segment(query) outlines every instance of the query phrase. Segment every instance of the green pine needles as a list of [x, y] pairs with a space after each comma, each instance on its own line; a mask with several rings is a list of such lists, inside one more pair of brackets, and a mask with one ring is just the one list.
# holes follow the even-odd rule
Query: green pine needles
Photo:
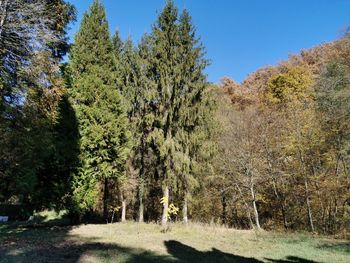
[[[208, 85], [204, 71], [209, 62], [204, 57], [204, 49], [196, 35], [196, 31], [189, 14], [186, 10], [180, 15], [173, 2], [169, 0], [154, 26], [150, 35], [145, 35], [136, 48], [129, 37], [124, 43], [117, 32], [111, 40], [105, 12], [99, 0], [94, 2], [89, 11], [85, 14], [70, 54], [70, 68], [72, 83], [70, 98], [78, 120], [80, 140], [80, 166], [74, 178], [73, 206], [78, 214], [98, 209], [99, 204], [103, 203], [103, 214], [107, 220], [109, 206], [116, 206], [115, 202], [122, 202], [122, 220], [124, 220], [127, 201], [137, 196], [138, 216], [139, 221], [143, 221], [144, 205], [147, 201], [147, 196], [153, 188], [163, 189], [163, 197], [168, 198], [170, 194], [178, 196], [178, 201], [184, 204], [184, 217], [187, 221], [187, 201], [194, 187], [198, 185], [198, 178], [201, 164], [207, 162], [204, 152], [208, 152], [206, 141], [210, 139], [210, 127], [209, 122], [212, 110], [212, 105], [207, 95]], [[167, 224], [167, 208], [164, 202], [162, 223]], [[112, 197], [110, 192], [117, 192], [118, 200]]]
[[103, 200], [104, 206], [104, 216], [108, 214], [108, 179], [123, 180], [125, 163], [129, 152], [128, 142], [129, 138], [128, 123], [122, 99], [116, 84], [117, 78], [116, 66], [104, 8], [99, 1], [94, 1], [89, 11], [85, 14], [80, 29], [75, 38], [75, 42], [71, 52], [70, 61], [72, 76], [71, 101], [74, 108], [79, 125], [80, 145], [80, 166], [75, 181], [76, 187], [73, 195], [78, 211], [82, 210], [93, 209], [96, 202], [99, 187], [103, 186], [104, 196]]

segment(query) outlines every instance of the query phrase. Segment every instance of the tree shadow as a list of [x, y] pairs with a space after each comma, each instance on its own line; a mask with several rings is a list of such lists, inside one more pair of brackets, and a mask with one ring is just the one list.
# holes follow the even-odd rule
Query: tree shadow
[[167, 249], [167, 252], [180, 261], [178, 262], [199, 262], [203, 263], [205, 262], [228, 263], [256, 263], [263, 262], [253, 258], [248, 258], [232, 254], [226, 253], [214, 248], [210, 251], [199, 251], [192, 247], [183, 244], [179, 242], [174, 240], [166, 241], [164, 243]]
[[117, 244], [100, 242], [98, 239], [85, 239], [77, 238], [70, 233], [73, 227], [56, 227], [24, 228], [18, 229], [18, 226], [9, 226], [4, 228], [0, 229], [1, 240], [0, 253], [0, 263], [19, 262], [35, 262], [39, 263], [44, 262], [65, 262], [69, 263], [82, 262], [124, 262], [128, 263], [139, 262], [162, 262], [166, 263], [175, 262], [202, 262], [259, 263], [260, 261], [253, 258], [247, 258], [223, 252], [214, 248], [210, 251], [199, 251], [194, 248], [173, 240], [163, 242], [169, 255], [162, 255], [155, 252], [137, 248], [121, 246]]
[[317, 248], [324, 250], [328, 250], [336, 252], [341, 252], [350, 253], [350, 242], [339, 242], [337, 243], [325, 243], [321, 245], [318, 245]]
[[282, 259], [274, 259], [264, 258], [269, 261], [267, 262], [280, 263], [319, 263], [316, 261], [309, 260], [294, 256], [289, 256], [285, 258], [287, 259], [280, 260]]
[[52, 154], [48, 156], [44, 166], [38, 173], [38, 181], [36, 189], [37, 200], [45, 199], [43, 203], [37, 202], [40, 208], [53, 208], [58, 211], [66, 208], [70, 198], [66, 198], [72, 194], [72, 184], [73, 180], [72, 176], [76, 171], [77, 167], [79, 164], [79, 133], [78, 122], [75, 111], [69, 101], [68, 94], [64, 94], [61, 99], [58, 105], [58, 112], [57, 121], [52, 128], [53, 130], [53, 140], [52, 145], [53, 149]]
[[26, 228], [16, 231], [17, 227], [13, 226], [0, 229], [1, 240], [0, 253], [0, 263], [21, 262], [34, 262], [38, 263], [49, 262], [63, 262], [67, 263], [84, 262], [124, 262], [128, 263], [137, 262], [173, 262], [170, 256], [160, 255], [154, 252], [141, 249], [120, 246], [116, 244], [100, 242], [96, 239], [81, 239], [69, 234], [69, 231], [74, 227], [54, 227]]
[[289, 256], [284, 259], [274, 259], [266, 258], [262, 261], [254, 258], [245, 257], [221, 251], [213, 247], [210, 251], [200, 251], [193, 247], [184, 244], [175, 240], [163, 241], [168, 255], [161, 254], [157, 252], [134, 247], [130, 247], [122, 246], [118, 244], [105, 242], [98, 238], [85, 238], [81, 236], [75, 236], [71, 230], [75, 228], [74, 226], [36, 227], [26, 227], [8, 224], [10, 225], [0, 225], [0, 263], [21, 262], [35, 262], [39, 263], [44, 262], [65, 262], [69, 263], [88, 262], [124, 262], [128, 263], [141, 262], [147, 263], [152, 262], [161, 262], [168, 263], [172, 262], [229, 263], [256, 263], [265, 262], [288, 263], [318, 263], [315, 261], [309, 260], [294, 256]]

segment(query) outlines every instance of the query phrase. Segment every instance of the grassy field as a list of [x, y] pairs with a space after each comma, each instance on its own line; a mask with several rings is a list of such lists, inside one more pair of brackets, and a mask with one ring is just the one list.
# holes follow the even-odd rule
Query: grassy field
[[42, 226], [38, 227], [21, 226], [17, 224], [0, 224], [0, 262], [114, 262], [212, 262], [235, 262], [240, 263], [255, 262], [301, 262], [305, 263], [318, 262], [350, 262], [350, 241], [332, 239], [324, 237], [315, 237], [304, 234], [290, 234], [236, 230], [216, 227], [204, 226], [193, 224], [186, 226], [179, 224], [171, 225], [171, 231], [163, 233], [161, 227], [155, 224], [141, 224], [128, 222], [105, 225], [84, 225], [73, 227]]

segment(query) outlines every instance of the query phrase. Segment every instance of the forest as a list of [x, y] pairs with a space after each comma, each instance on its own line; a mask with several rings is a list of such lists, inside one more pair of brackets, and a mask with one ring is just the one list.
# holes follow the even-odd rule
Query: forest
[[72, 224], [91, 222], [155, 222], [165, 226], [172, 222], [217, 224], [237, 229], [308, 231], [321, 234], [349, 237], [350, 221], [350, 35], [346, 34], [334, 41], [303, 50], [274, 66], [266, 66], [252, 73], [241, 83], [225, 76], [219, 84], [208, 82], [205, 71], [210, 62], [189, 12], [178, 8], [172, 0], [168, 0], [147, 33], [136, 43], [132, 38], [122, 39], [118, 31], [111, 33], [102, 1], [95, 0], [84, 15], [73, 42], [69, 44], [68, 29], [77, 17], [75, 6], [63, 0], [2, 0], [0, 7], [0, 213], [12, 214], [9, 210], [15, 210], [13, 218], [26, 219], [36, 212], [47, 210], [66, 211]]

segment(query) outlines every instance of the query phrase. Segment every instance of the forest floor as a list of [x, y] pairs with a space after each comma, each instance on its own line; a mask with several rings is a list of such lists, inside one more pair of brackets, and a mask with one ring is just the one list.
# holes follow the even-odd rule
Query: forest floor
[[276, 262], [280, 263], [295, 262], [305, 263], [324, 262], [350, 262], [350, 241], [335, 239], [326, 237], [292, 233], [280, 233], [263, 231], [259, 232], [243, 230], [238, 230], [194, 224], [185, 225], [179, 224], [170, 224], [170, 231], [164, 233], [159, 225], [153, 224], [142, 224], [127, 222], [104, 225], [58, 226], [29, 227], [24, 225], [14, 224], [0, 224], [0, 262], [33, 262], [37, 263], [44, 262], [139, 262], [220, 262], [241, 263]]

